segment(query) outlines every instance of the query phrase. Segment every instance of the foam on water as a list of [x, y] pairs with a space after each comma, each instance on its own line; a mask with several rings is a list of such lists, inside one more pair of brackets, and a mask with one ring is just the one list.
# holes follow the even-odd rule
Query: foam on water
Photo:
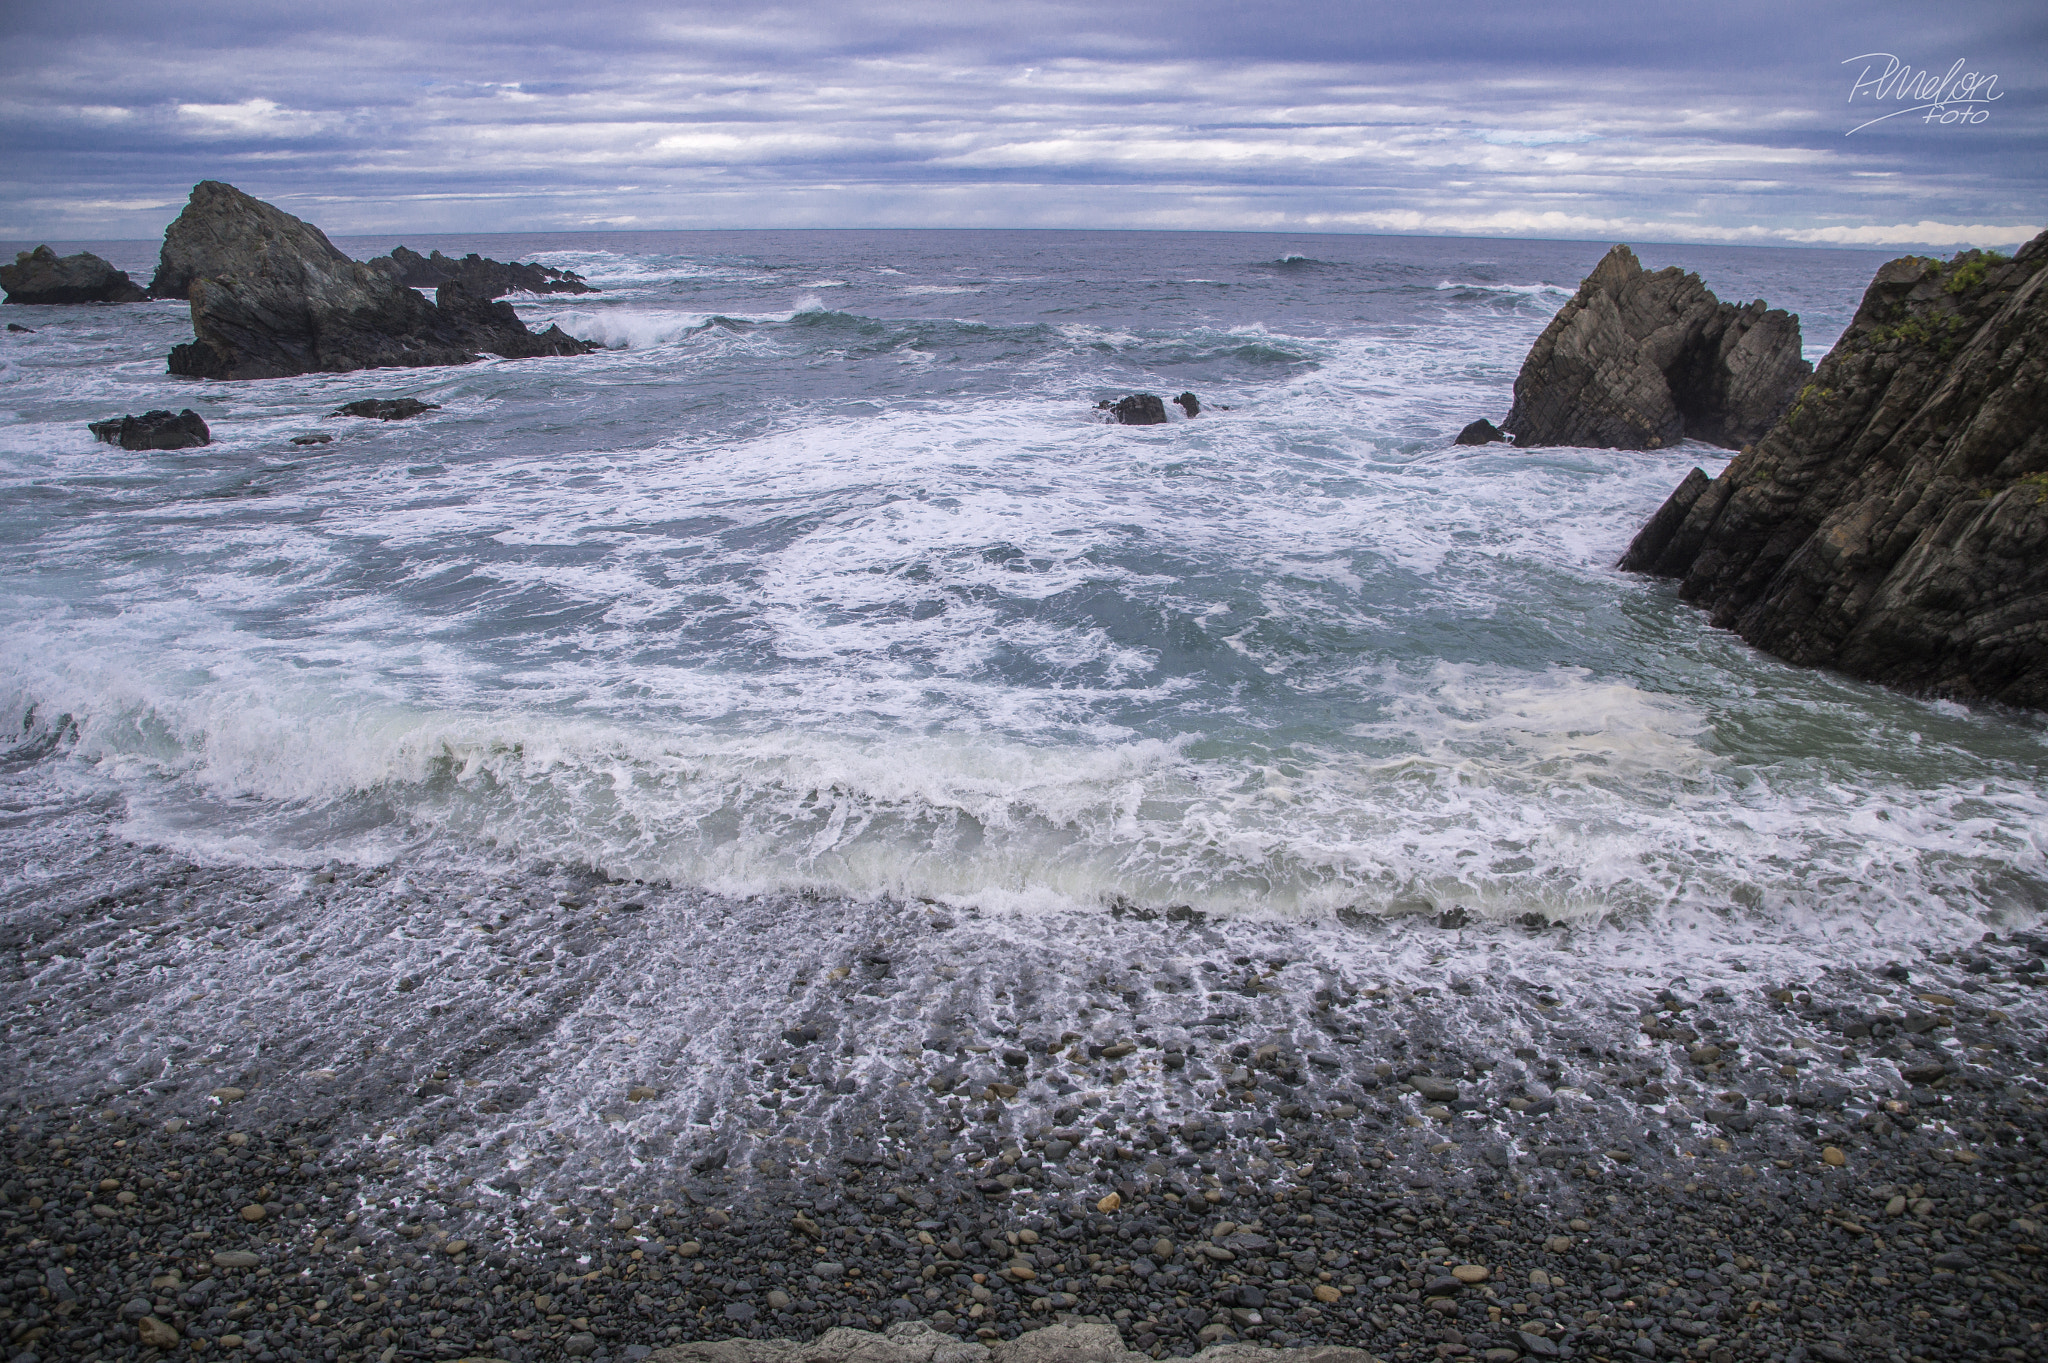
[[[615, 349], [580, 359], [204, 386], [165, 379], [159, 355], [177, 316], [154, 308], [55, 318], [49, 341], [12, 349], [14, 421], [0, 427], [0, 490], [6, 500], [0, 715], [12, 733], [56, 742], [49, 779], [118, 793], [132, 834], [223, 858], [303, 864], [497, 849], [724, 892], [918, 896], [1042, 917], [1127, 901], [1313, 924], [1439, 910], [1632, 926], [1643, 941], [1942, 937], [2048, 908], [2039, 722], [1917, 702], [1762, 658], [1613, 561], [1634, 529], [1695, 462], [1716, 471], [1726, 452], [1454, 449], [1448, 436], [1476, 414], [1500, 415], [1518, 362], [1564, 288], [1588, 261], [1546, 260], [1245, 259], [1239, 240], [1206, 246], [1129, 286], [1119, 266], [1054, 267], [1026, 240], [1011, 263], [889, 249], [886, 265], [825, 233], [788, 258], [541, 252], [617, 292], [519, 306]], [[91, 442], [81, 424], [112, 409], [201, 405], [218, 443], [202, 451], [134, 455]], [[1205, 414], [1146, 429], [1103, 425], [1099, 396], [1196, 389]], [[395, 389], [443, 404], [430, 418], [394, 425], [328, 419], [340, 400]], [[1156, 302], [1193, 275], [1227, 281], [1222, 303]], [[981, 319], [915, 312], [972, 288]], [[307, 452], [286, 442], [307, 428], [337, 436]]]

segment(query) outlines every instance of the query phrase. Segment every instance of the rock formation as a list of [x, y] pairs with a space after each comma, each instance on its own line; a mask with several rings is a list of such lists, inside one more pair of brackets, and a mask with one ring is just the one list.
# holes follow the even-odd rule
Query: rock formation
[[186, 208], [167, 231], [152, 294], [189, 297], [196, 340], [172, 350], [168, 367], [173, 374], [216, 379], [268, 378], [311, 372], [345, 372], [381, 366], [413, 367], [469, 363], [485, 350], [508, 358], [580, 354], [598, 347], [552, 328], [538, 336], [528, 330], [509, 306], [475, 296], [459, 283], [444, 284], [431, 303], [387, 272], [353, 261], [333, 246], [319, 229], [225, 184], [208, 181], [197, 185]]
[[[645, 1363], [1151, 1363], [1149, 1355], [1129, 1348], [1114, 1325], [1060, 1323], [1028, 1331], [1010, 1341], [962, 1340], [935, 1330], [922, 1320], [911, 1320], [876, 1333], [845, 1327], [834, 1328], [809, 1344], [786, 1340], [738, 1338], [673, 1345], [653, 1351]], [[1253, 1343], [1215, 1343], [1192, 1356], [1197, 1363], [1374, 1363], [1373, 1356], [1363, 1350], [1325, 1345], [1279, 1351]]]
[[1098, 403], [1098, 410], [1106, 412], [1110, 420], [1116, 424], [1133, 425], [1163, 424], [1168, 421], [1163, 400], [1155, 394], [1133, 394], [1113, 402], [1105, 400]]
[[188, 408], [176, 413], [161, 409], [149, 411], [140, 417], [129, 415], [88, 424], [88, 428], [98, 439], [128, 450], [173, 450], [210, 445], [210, 430], [197, 413]]
[[1201, 404], [1198, 397], [1190, 391], [1184, 391], [1173, 399], [1174, 403], [1182, 408], [1186, 416], [1190, 418], [1198, 416], [1201, 410]]
[[2048, 232], [2010, 259], [1968, 251], [1948, 263], [1911, 256], [1881, 266], [1851, 323], [1782, 420], [1713, 480], [1696, 468], [1637, 536], [1621, 566], [1682, 579], [1681, 594], [1752, 643], [1796, 663], [1826, 666], [1921, 693], [2048, 708]]
[[1798, 318], [1758, 300], [1745, 307], [1720, 302], [1695, 276], [1673, 267], [1647, 274], [1627, 245], [1615, 245], [1546, 328], [1528, 354], [1514, 385], [1515, 402], [1503, 425], [1518, 446], [1584, 446], [1626, 449], [1661, 449], [1688, 437], [1735, 449], [1760, 437], [1783, 413], [1811, 369], [1802, 358]]
[[440, 408], [440, 404], [428, 403], [409, 397], [393, 399], [372, 398], [359, 400], [345, 404], [329, 416], [349, 416], [387, 421], [405, 420]]
[[578, 274], [533, 263], [503, 263], [472, 253], [456, 261], [436, 250], [426, 257], [400, 244], [388, 255], [365, 262], [370, 266], [392, 274], [408, 287], [437, 289], [446, 282], [460, 282], [471, 292], [490, 299], [517, 292], [577, 294], [599, 292]]
[[1509, 440], [1508, 436], [1488, 420], [1480, 419], [1472, 422], [1462, 429], [1454, 441], [1455, 446], [1477, 446]]
[[60, 258], [48, 245], [39, 245], [33, 252], [18, 252], [14, 264], [0, 267], [0, 288], [6, 291], [6, 304], [70, 304], [90, 302], [125, 303], [143, 301], [147, 295], [127, 274], [96, 255], [84, 252]]

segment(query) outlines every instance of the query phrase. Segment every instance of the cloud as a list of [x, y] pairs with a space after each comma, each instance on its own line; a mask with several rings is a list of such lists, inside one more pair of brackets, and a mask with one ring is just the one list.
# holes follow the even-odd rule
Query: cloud
[[[435, 5], [86, 0], [24, 12], [1, 58], [0, 169], [16, 192], [0, 210], [0, 233], [154, 236], [194, 180], [223, 177], [284, 204], [314, 205], [329, 230], [499, 230], [621, 220], [641, 226], [926, 225], [1151, 226], [1548, 235], [1851, 245], [2011, 244], [2048, 217], [2048, 123], [2040, 97], [2048, 37], [2001, 5], [1821, 2], [1788, 25], [1776, 5], [1740, 0], [1706, 10], [1654, 12], [1614, 0], [1571, 6], [1480, 0], [1454, 9], [1302, 0], [1283, 9], [1204, 0], [1112, 4], [785, 0], [751, 8], [593, 0], [573, 12], [520, 3]], [[1985, 125], [1946, 130], [1894, 122], [1855, 135], [1844, 56], [1911, 45], [1919, 66], [1965, 57], [2001, 72], [2008, 98]]]

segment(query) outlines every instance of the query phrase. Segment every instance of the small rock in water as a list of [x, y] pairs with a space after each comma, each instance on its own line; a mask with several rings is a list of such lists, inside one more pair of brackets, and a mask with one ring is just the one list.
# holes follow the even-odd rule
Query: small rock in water
[[1462, 429], [1454, 442], [1457, 446], [1477, 446], [1491, 443], [1507, 441], [1508, 437], [1492, 423], [1484, 418], [1472, 422]]
[[210, 443], [210, 431], [206, 423], [189, 407], [175, 414], [167, 410], [152, 410], [139, 417], [130, 415], [89, 423], [88, 428], [99, 440], [131, 450], [174, 450], [203, 446]]
[[1199, 415], [1201, 408], [1201, 404], [1197, 396], [1190, 391], [1185, 391], [1172, 400], [1180, 406], [1188, 417], [1192, 418]]
[[440, 404], [427, 403], [411, 397], [393, 399], [371, 398], [345, 404], [329, 416], [350, 416], [387, 421], [403, 420], [418, 416], [428, 411], [440, 409]]
[[325, 433], [319, 433], [293, 437], [291, 443], [301, 446], [309, 446], [330, 443], [334, 437]]
[[1133, 394], [1112, 403], [1106, 400], [1098, 405], [1098, 410], [1107, 410], [1115, 423], [1127, 425], [1165, 424], [1168, 420], [1163, 400], [1155, 394]]
[[24, 326], [18, 323], [8, 322], [6, 330], [11, 333], [36, 334], [36, 329]]

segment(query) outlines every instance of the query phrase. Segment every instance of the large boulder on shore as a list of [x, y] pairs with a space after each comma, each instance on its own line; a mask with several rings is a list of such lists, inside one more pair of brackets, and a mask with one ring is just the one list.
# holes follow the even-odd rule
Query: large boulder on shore
[[1695, 469], [1635, 539], [1620, 566], [1682, 579], [1681, 594], [1753, 644], [1796, 663], [1826, 666], [1924, 694], [2048, 708], [2048, 231], [2009, 259], [1968, 251], [1947, 262], [1911, 256], [1881, 266], [1851, 323], [1782, 421], [1712, 479]]
[[365, 263], [393, 275], [409, 287], [438, 289], [444, 283], [459, 282], [475, 295], [491, 299], [521, 292], [542, 294], [559, 293], [578, 294], [600, 292], [576, 273], [534, 263], [500, 262], [473, 252], [455, 260], [436, 250], [426, 257], [400, 244], [388, 256], [375, 258]]
[[[962, 1339], [939, 1331], [921, 1319], [891, 1325], [878, 1334], [842, 1325], [809, 1342], [739, 1337], [674, 1344], [654, 1351], [645, 1363], [1150, 1363], [1150, 1355], [1127, 1345], [1116, 1325], [1063, 1322], [1026, 1330], [1013, 1340]], [[1367, 1351], [1342, 1346], [1318, 1345], [1281, 1350], [1233, 1341], [1212, 1344], [1192, 1356], [1196, 1363], [1378, 1363]]]
[[71, 304], [91, 302], [125, 303], [143, 301], [147, 295], [125, 272], [88, 251], [60, 258], [49, 245], [40, 245], [31, 252], [20, 252], [12, 265], [0, 266], [0, 288], [5, 290], [7, 304]]
[[1696, 276], [1673, 267], [1647, 273], [1627, 245], [1615, 245], [1541, 334], [1514, 382], [1514, 405], [1503, 425], [1518, 446], [1580, 446], [1654, 450], [1691, 438], [1733, 449], [1752, 442], [1773, 425], [1812, 370], [1802, 357], [1798, 318], [1758, 300], [1744, 307], [1719, 301]]
[[586, 353], [597, 346], [568, 336], [557, 327], [535, 336], [508, 306], [477, 298], [458, 284], [444, 285], [433, 303], [388, 273], [352, 260], [333, 246], [318, 228], [221, 182], [198, 184], [186, 208], [167, 232], [152, 293], [190, 298], [195, 341], [172, 349], [170, 373], [212, 379], [272, 378], [311, 372], [346, 372], [384, 366], [414, 367], [470, 363], [484, 350], [509, 358]]

